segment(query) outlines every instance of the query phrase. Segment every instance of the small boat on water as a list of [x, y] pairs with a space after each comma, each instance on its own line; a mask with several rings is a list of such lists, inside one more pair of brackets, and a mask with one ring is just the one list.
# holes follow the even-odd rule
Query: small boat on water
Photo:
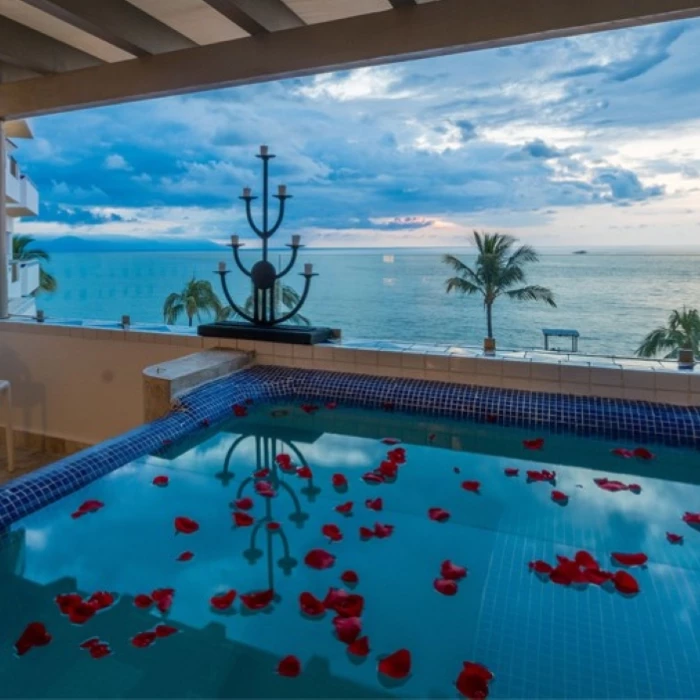
[[574, 255], [584, 255], [588, 253], [588, 251], [584, 250], [578, 250], [573, 252]]
[[383, 258], [383, 262], [386, 263], [394, 263], [395, 259], [394, 255], [384, 255]]

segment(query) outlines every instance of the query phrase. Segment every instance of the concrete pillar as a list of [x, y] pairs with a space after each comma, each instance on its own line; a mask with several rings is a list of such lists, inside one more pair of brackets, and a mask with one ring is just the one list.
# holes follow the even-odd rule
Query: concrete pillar
[[7, 156], [7, 148], [5, 132], [5, 121], [0, 118], [0, 318], [7, 318], [9, 315], [9, 306], [8, 297], [9, 293], [8, 270], [9, 255], [8, 246], [7, 226], [6, 203], [6, 178]]

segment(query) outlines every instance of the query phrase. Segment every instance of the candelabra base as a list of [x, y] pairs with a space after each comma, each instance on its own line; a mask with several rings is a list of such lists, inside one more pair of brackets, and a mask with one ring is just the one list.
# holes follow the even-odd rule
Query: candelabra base
[[276, 326], [270, 327], [253, 325], [248, 323], [234, 322], [217, 322], [198, 326], [198, 335], [207, 337], [231, 338], [303, 345], [312, 345], [327, 341], [332, 337], [331, 328], [302, 326]]

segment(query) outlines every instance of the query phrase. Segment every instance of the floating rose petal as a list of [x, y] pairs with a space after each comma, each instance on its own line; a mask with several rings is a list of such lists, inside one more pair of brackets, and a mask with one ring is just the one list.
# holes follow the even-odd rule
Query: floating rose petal
[[366, 499], [365, 502], [366, 507], [372, 510], [377, 511], [381, 511], [383, 508], [383, 500], [380, 498], [373, 499]]
[[256, 479], [266, 479], [270, 474], [270, 470], [267, 468], [263, 468], [258, 470], [253, 473], [253, 477]]
[[481, 485], [479, 481], [469, 480], [462, 482], [461, 487], [465, 490], [471, 492], [478, 493]]
[[449, 579], [439, 579], [434, 580], [434, 589], [443, 595], [448, 596], [452, 596], [457, 593], [458, 587], [456, 581]]
[[688, 524], [693, 525], [700, 524], [700, 513], [687, 512], [682, 516], [682, 520]]
[[88, 649], [95, 645], [100, 643], [100, 639], [97, 637], [93, 637], [86, 640], [82, 643], [79, 645], [81, 649]]
[[260, 610], [268, 606], [272, 601], [274, 597], [274, 592], [271, 588], [267, 590], [240, 595], [240, 599], [244, 606], [251, 610]]
[[107, 644], [102, 642], [98, 642], [89, 648], [89, 653], [92, 658], [97, 659], [103, 658], [111, 654], [111, 650]]
[[319, 406], [314, 404], [302, 404], [300, 407], [302, 411], [303, 411], [308, 414], [312, 414], [317, 411], [319, 410]]
[[307, 553], [304, 560], [308, 567], [320, 570], [332, 567], [336, 557], [322, 549], [313, 549]]
[[393, 533], [394, 527], [393, 525], [383, 525], [376, 522], [373, 533], [375, 537], [380, 538], [384, 538], [388, 537]]
[[149, 596], [145, 594], [139, 594], [134, 597], [134, 605], [139, 608], [144, 609], [148, 609], [154, 604], [154, 600]]
[[226, 610], [231, 607], [237, 595], [235, 590], [231, 589], [229, 591], [215, 595], [210, 598], [210, 605], [217, 610]]
[[171, 588], [165, 588], [163, 589], [157, 589], [151, 592], [151, 596], [155, 602], [159, 611], [163, 613], [167, 613], [172, 605], [175, 591]]
[[406, 461], [406, 452], [405, 448], [401, 447], [397, 447], [388, 452], [387, 456], [389, 460], [397, 464], [404, 464]]
[[488, 682], [493, 679], [494, 675], [491, 671], [481, 664], [467, 661], [468, 662], [463, 662], [463, 670], [471, 675], [479, 677]]
[[250, 515], [244, 512], [237, 512], [232, 513], [233, 522], [236, 527], [247, 527], [251, 526], [254, 522], [254, 518]]
[[529, 563], [529, 568], [537, 573], [545, 574], [549, 574], [553, 571], [553, 567], [548, 563], [542, 560], [534, 560]]
[[341, 531], [337, 525], [333, 524], [327, 524], [322, 526], [321, 530], [323, 535], [333, 542], [341, 541], [343, 539], [343, 535]]
[[346, 590], [330, 587], [323, 601], [326, 608], [331, 609], [340, 601], [349, 595]]
[[568, 495], [563, 492], [558, 490], [554, 490], [551, 494], [551, 500], [559, 504], [567, 504], [569, 499]]
[[327, 402], [325, 405], [326, 409], [331, 410], [332, 410], [336, 409], [338, 405], [337, 402]]
[[347, 618], [357, 618], [361, 617], [364, 607], [364, 600], [363, 596], [356, 594], [349, 594], [343, 591], [331, 589], [326, 597], [325, 604], [327, 608], [335, 611], [339, 616]]
[[382, 444], [383, 443], [391, 446], [396, 445], [401, 443], [401, 440], [397, 438], [390, 437], [386, 437], [381, 440]]
[[628, 490], [636, 494], [641, 493], [642, 489], [640, 485], [632, 483], [627, 486]]
[[543, 469], [544, 470], [539, 471], [533, 470], [528, 470], [526, 473], [528, 481], [535, 482], [553, 482], [556, 477], [556, 472]]
[[176, 628], [168, 625], [162, 624], [158, 624], [155, 628], [155, 633], [157, 638], [164, 638], [176, 634], [179, 630]]
[[361, 478], [367, 483], [375, 483], [375, 484], [384, 482], [384, 478], [380, 475], [373, 472], [366, 472]]
[[654, 459], [655, 455], [646, 448], [642, 447], [638, 447], [633, 450], [634, 457], [645, 460], [649, 460]]
[[625, 571], [620, 570], [615, 573], [612, 578], [613, 583], [616, 589], [623, 594], [632, 595], [639, 593], [640, 590], [639, 585], [635, 578]]
[[284, 470], [288, 470], [292, 468], [292, 462], [290, 454], [281, 453], [275, 456], [275, 460], [279, 466]]
[[359, 580], [358, 574], [353, 570], [347, 570], [342, 573], [340, 577], [345, 583], [352, 584], [358, 584]]
[[69, 594], [60, 594], [56, 596], [55, 601], [63, 615], [68, 615], [71, 609], [82, 602], [82, 597], [74, 593]]
[[515, 477], [519, 475], [519, 469], [517, 468], [508, 467], [504, 469], [504, 471], [505, 475], [509, 477]]
[[611, 450], [612, 454], [626, 459], [630, 458], [634, 456], [634, 451], [629, 449], [621, 448], [615, 448]]
[[293, 655], [289, 655], [281, 659], [278, 665], [277, 670], [278, 675], [285, 677], [293, 678], [299, 676], [301, 672], [301, 664], [298, 658]]
[[534, 450], [540, 450], [544, 447], [545, 439], [540, 437], [539, 438], [522, 440], [522, 443], [525, 449]]
[[74, 624], [82, 625], [83, 624], [93, 617], [96, 612], [96, 607], [86, 602], [81, 602], [69, 609], [68, 616], [70, 621]]
[[347, 646], [347, 651], [355, 656], [364, 657], [368, 656], [370, 649], [369, 644], [369, 640], [367, 636], [363, 636], [358, 638]]
[[135, 647], [140, 648], [145, 648], [151, 646], [155, 642], [156, 638], [156, 633], [151, 631], [147, 631], [136, 634], [131, 640], [131, 644]]
[[579, 550], [575, 555], [575, 562], [581, 567], [591, 569], [596, 569], [596, 570], [600, 568], [599, 564], [595, 558], [589, 553], [584, 550]]
[[332, 486], [337, 489], [343, 488], [347, 487], [348, 483], [347, 478], [343, 474], [337, 473], [332, 475]]
[[192, 519], [183, 516], [175, 517], [174, 523], [175, 529], [177, 533], [186, 534], [193, 534], [199, 530], [199, 524]]
[[248, 497], [238, 498], [240, 499], [235, 500], [233, 505], [239, 510], [246, 511], [252, 509], [254, 504], [252, 499]]
[[259, 481], [255, 483], [255, 489], [258, 494], [263, 497], [270, 498], [274, 497], [276, 494], [272, 486], [269, 482], [265, 481]]
[[300, 610], [306, 615], [312, 617], [317, 617], [323, 615], [326, 609], [324, 603], [309, 592], [301, 592], [299, 599]]
[[406, 677], [410, 674], [412, 664], [410, 651], [406, 649], [401, 649], [381, 659], [378, 664], [378, 672], [393, 679], [402, 679]]
[[624, 553], [614, 552], [611, 556], [614, 562], [620, 565], [629, 567], [634, 566], [643, 566], [648, 561], [648, 557], [643, 553]]
[[587, 582], [596, 585], [602, 585], [612, 579], [613, 575], [611, 573], [597, 569], [587, 568], [582, 572]]
[[616, 492], [623, 491], [628, 489], [627, 485], [619, 481], [615, 480], [610, 480], [606, 478], [595, 478], [594, 481], [598, 487], [604, 490], [611, 492]]
[[446, 522], [450, 517], [450, 513], [442, 508], [437, 507], [433, 507], [428, 510], [428, 515], [430, 519], [435, 521], [442, 522]]
[[169, 483], [169, 478], [168, 476], [160, 475], [162, 476], [157, 476], [152, 480], [153, 485], [160, 487], [164, 487], [168, 485]]
[[113, 605], [115, 598], [113, 594], [105, 591], [99, 591], [92, 594], [86, 603], [93, 606], [98, 611], [103, 610]]
[[98, 511], [104, 507], [104, 503], [98, 500], [87, 500], [74, 512], [70, 515], [73, 519], [77, 519], [85, 515], [90, 513], [94, 513]]
[[465, 697], [476, 700], [481, 700], [489, 696], [489, 692], [488, 684], [494, 675], [485, 667], [480, 664], [469, 662], [465, 662], [456, 682], [456, 686], [459, 693]]
[[675, 534], [673, 533], [667, 532], [666, 535], [667, 540], [672, 544], [678, 544], [682, 543], [684, 539], [682, 535]]
[[231, 407], [233, 412], [236, 417], [243, 417], [247, 416], [248, 412], [247, 408], [244, 406], [239, 404], [235, 404]]
[[275, 521], [271, 521], [266, 524], [266, 529], [270, 532], [275, 532], [279, 531], [281, 527], [279, 523]]
[[455, 564], [449, 560], [444, 560], [441, 565], [441, 578], [449, 580], [459, 580], [463, 578], [467, 575], [467, 570], [466, 568]]
[[350, 644], [355, 641], [361, 632], [362, 627], [362, 623], [360, 619], [356, 617], [352, 617], [348, 618], [339, 616], [333, 619], [333, 623], [337, 637], [341, 641], [347, 644]]
[[22, 656], [28, 652], [32, 648], [36, 646], [45, 646], [51, 642], [52, 636], [48, 633], [44, 624], [40, 622], [33, 622], [28, 624], [14, 645], [17, 655]]
[[371, 529], [363, 526], [359, 528], [359, 533], [361, 538], [364, 539], [369, 539], [373, 537], [374, 537], [374, 530]]
[[335, 510], [340, 513], [346, 515], [351, 513], [353, 506], [353, 502], [349, 501], [351, 502], [346, 502], [335, 506]]
[[307, 465], [297, 468], [296, 473], [299, 478], [306, 479], [311, 479], [313, 476], [312, 471]]
[[380, 466], [377, 470], [378, 474], [379, 474], [387, 479], [395, 479], [398, 473], [398, 464], [390, 460], [386, 460], [381, 462]]

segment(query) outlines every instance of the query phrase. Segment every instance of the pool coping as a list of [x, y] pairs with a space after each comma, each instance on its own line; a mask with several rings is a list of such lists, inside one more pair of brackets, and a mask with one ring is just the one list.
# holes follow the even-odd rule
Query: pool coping
[[325, 402], [333, 401], [343, 405], [468, 420], [485, 423], [594, 437], [700, 448], [700, 408], [657, 403], [506, 389], [419, 379], [387, 377], [266, 365], [245, 369], [203, 385], [182, 396], [178, 408], [167, 415], [0, 486], [0, 532], [27, 515], [82, 488], [102, 476], [146, 455], [158, 452], [177, 440], [231, 416], [234, 405], [244, 408], [248, 402], [267, 402], [287, 400]]

